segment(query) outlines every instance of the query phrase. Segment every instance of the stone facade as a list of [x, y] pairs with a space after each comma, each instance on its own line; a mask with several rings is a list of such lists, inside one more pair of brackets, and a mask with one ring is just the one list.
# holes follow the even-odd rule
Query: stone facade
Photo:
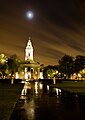
[[24, 67], [25, 65], [25, 79], [31, 79], [29, 80], [40, 79], [38, 78], [43, 79], [43, 73], [42, 66], [39, 64], [41, 63], [39, 63], [35, 61], [34, 62], [33, 55], [33, 48], [32, 43], [30, 39], [30, 37], [27, 43], [27, 45], [25, 51], [25, 62]]

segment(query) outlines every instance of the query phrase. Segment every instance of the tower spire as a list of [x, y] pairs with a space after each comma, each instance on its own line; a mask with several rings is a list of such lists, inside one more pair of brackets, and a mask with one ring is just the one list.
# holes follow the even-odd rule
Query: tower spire
[[33, 47], [30, 39], [31, 37], [29, 35], [29, 37], [25, 51], [25, 60], [33, 60]]

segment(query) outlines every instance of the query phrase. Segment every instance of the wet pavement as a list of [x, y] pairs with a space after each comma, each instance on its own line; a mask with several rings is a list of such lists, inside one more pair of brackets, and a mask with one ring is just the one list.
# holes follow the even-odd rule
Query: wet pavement
[[50, 88], [48, 85], [36, 82], [35, 83], [31, 82], [26, 82], [26, 83], [23, 90], [22, 91], [21, 96], [16, 105], [12, 115], [10, 119], [11, 120], [85, 120], [85, 98], [79, 96], [64, 92], [59, 89], [55, 88]]

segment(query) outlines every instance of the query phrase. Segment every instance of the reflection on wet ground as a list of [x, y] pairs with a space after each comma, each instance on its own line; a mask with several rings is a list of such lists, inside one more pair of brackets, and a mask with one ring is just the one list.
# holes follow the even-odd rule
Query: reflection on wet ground
[[11, 120], [84, 120], [85, 118], [85, 98], [82, 97], [77, 95], [71, 94], [67, 92], [67, 94], [65, 91], [61, 91], [60, 89], [49, 87], [48, 85], [36, 82], [35, 83], [31, 82], [26, 82], [23, 91], [22, 89], [21, 97], [16, 105], [15, 109], [10, 119]]

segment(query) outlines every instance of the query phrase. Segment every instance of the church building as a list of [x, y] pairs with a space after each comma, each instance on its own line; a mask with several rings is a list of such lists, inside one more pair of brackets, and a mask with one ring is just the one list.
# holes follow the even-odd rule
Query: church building
[[34, 56], [34, 54], [32, 42], [31, 43], [30, 36], [27, 42], [27, 44], [25, 50], [25, 58], [24, 67], [25, 71], [24, 72], [25, 76], [24, 76], [26, 80], [30, 80], [29, 79], [31, 80], [38, 79], [43, 79], [43, 70], [42, 65], [39, 64], [41, 63], [34, 61], [33, 54]]

